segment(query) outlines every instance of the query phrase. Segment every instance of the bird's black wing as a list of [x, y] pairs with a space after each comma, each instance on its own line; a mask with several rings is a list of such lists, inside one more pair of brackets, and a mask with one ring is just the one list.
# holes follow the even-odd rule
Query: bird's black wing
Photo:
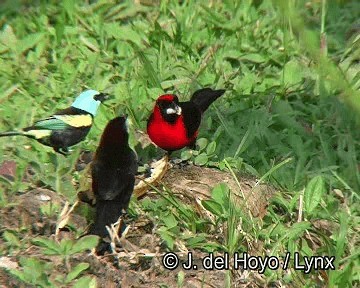
[[108, 235], [108, 233], [105, 226], [116, 222], [122, 214], [122, 211], [127, 209], [133, 191], [135, 180], [135, 168], [137, 171], [137, 166], [136, 162], [129, 167], [121, 169], [108, 169], [110, 166], [95, 161], [92, 166], [92, 181], [93, 191], [96, 198], [96, 219], [90, 231], [91, 234], [95, 234], [104, 237]]
[[191, 102], [180, 102], [179, 104], [182, 109], [182, 114], [184, 122], [188, 137], [191, 138], [198, 129], [200, 125], [201, 121], [201, 112], [197, 106]]
[[[114, 166], [108, 163], [107, 161], [105, 162], [95, 160], [92, 167], [93, 190], [98, 200], [102, 200], [111, 201], [111, 200], [120, 201], [124, 202], [124, 208], [126, 208], [128, 204], [128, 200], [127, 193], [131, 196], [132, 190], [128, 191], [129, 185], [135, 181], [135, 176], [137, 169], [136, 155], [132, 150], [128, 158], [129, 159], [122, 159], [118, 164]], [[130, 166], [122, 165], [127, 162]], [[114, 162], [116, 163], [116, 157], [113, 158]]]
[[91, 115], [91, 114], [81, 109], [70, 106], [70, 107], [60, 110], [53, 114], [58, 115], [82, 115], [87, 114]]
[[210, 88], [204, 88], [199, 90], [195, 91], [191, 98], [190, 102], [194, 103], [198, 106], [202, 113], [205, 112], [212, 102], [213, 102], [218, 98], [225, 93], [225, 90], [221, 89], [222, 90], [214, 90]]

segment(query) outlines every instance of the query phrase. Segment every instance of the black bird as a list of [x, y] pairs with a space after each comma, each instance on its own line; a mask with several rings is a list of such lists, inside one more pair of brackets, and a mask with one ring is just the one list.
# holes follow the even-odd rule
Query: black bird
[[20, 131], [12, 131], [0, 133], [0, 137], [22, 135], [36, 140], [44, 145], [52, 147], [57, 152], [66, 156], [68, 152], [68, 147], [72, 146], [84, 140], [91, 128], [93, 123], [93, 119], [101, 102], [109, 98], [108, 95], [94, 90], [86, 90], [77, 97], [70, 107], [59, 111], [47, 118], [37, 121], [31, 126], [25, 128]]
[[[127, 130], [126, 117], [118, 117], [109, 121], [103, 133], [93, 161], [91, 165], [92, 184], [92, 188], [96, 201], [96, 216], [95, 221], [90, 230], [90, 234], [98, 235], [103, 238], [109, 235], [105, 226], [117, 222], [118, 218], [125, 212], [128, 207], [133, 190], [137, 171], [137, 154], [129, 147], [128, 142], [129, 135]], [[102, 254], [111, 247], [103, 241], [98, 246], [97, 253]]]

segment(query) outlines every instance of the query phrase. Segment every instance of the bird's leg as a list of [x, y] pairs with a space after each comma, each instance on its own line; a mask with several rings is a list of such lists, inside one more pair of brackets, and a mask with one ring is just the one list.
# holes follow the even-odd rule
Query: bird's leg
[[96, 255], [101, 256], [102, 256], [106, 253], [104, 252], [112, 253], [111, 245], [110, 243], [105, 241], [102, 239], [100, 239], [99, 243], [96, 248], [95, 251]]
[[192, 150], [196, 150], [196, 141], [193, 142], [189, 145], [187, 147]]

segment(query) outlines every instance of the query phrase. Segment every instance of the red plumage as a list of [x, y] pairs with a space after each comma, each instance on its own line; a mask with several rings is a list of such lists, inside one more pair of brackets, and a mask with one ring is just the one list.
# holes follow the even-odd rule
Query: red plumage
[[198, 90], [192, 95], [190, 101], [184, 102], [179, 102], [177, 95], [169, 94], [161, 95], [156, 101], [155, 106], [147, 124], [147, 132], [151, 140], [159, 147], [170, 152], [172, 151], [181, 149], [187, 146], [191, 147], [194, 145], [197, 137], [202, 115], [213, 101], [224, 94], [225, 90], [213, 90], [209, 88]]

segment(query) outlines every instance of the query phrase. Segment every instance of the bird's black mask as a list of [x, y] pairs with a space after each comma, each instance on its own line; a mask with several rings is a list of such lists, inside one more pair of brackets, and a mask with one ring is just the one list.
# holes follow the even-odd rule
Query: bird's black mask
[[157, 102], [157, 107], [158, 105], [161, 114], [165, 121], [171, 124], [175, 123], [175, 122], [181, 114], [182, 113], [182, 109], [179, 105], [179, 101], [177, 97], [175, 96], [173, 101], [163, 100], [164, 101], [161, 100]]

